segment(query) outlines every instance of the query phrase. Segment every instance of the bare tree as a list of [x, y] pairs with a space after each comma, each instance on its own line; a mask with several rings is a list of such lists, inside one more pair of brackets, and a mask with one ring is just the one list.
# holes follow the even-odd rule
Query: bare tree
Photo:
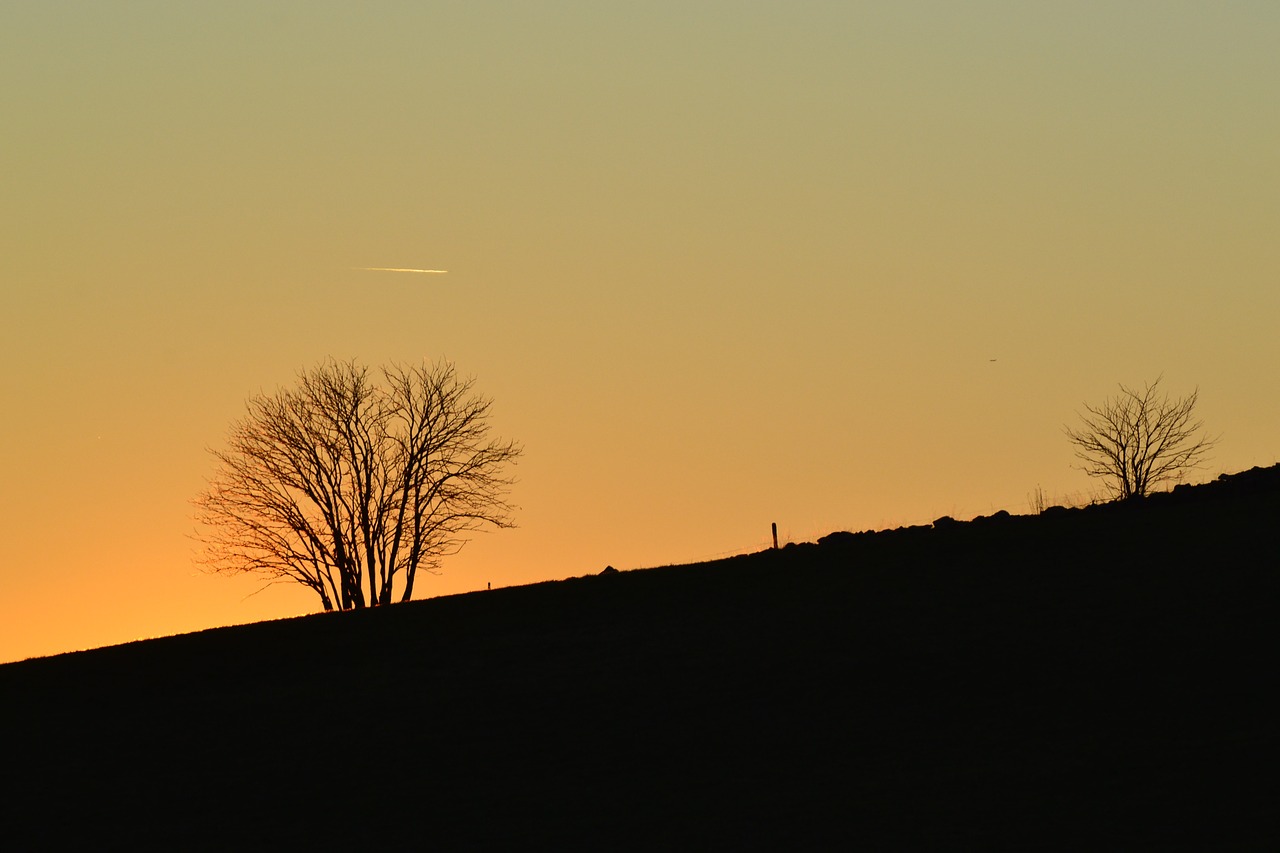
[[1116, 499], [1141, 498], [1162, 482], [1180, 479], [1188, 471], [1197, 468], [1218, 440], [1200, 435], [1204, 423], [1192, 417], [1198, 398], [1198, 388], [1183, 398], [1173, 399], [1157, 390], [1162, 376], [1140, 390], [1120, 385], [1121, 393], [1098, 406], [1085, 406], [1087, 414], [1080, 415], [1083, 425], [1080, 429], [1065, 428], [1065, 433], [1074, 446], [1083, 471], [1104, 481]]
[[387, 604], [411, 598], [418, 569], [434, 573], [443, 558], [463, 547], [467, 534], [486, 526], [510, 528], [512, 507], [505, 499], [513, 480], [503, 472], [522, 452], [517, 443], [489, 437], [490, 400], [474, 393], [472, 379], [461, 379], [451, 363], [384, 367], [378, 378], [358, 362], [329, 361], [299, 375], [297, 387], [249, 399], [247, 416], [232, 425], [226, 450], [212, 450], [220, 469], [194, 502], [205, 564], [214, 572], [259, 574], [275, 582], [297, 582], [316, 592], [326, 611]]

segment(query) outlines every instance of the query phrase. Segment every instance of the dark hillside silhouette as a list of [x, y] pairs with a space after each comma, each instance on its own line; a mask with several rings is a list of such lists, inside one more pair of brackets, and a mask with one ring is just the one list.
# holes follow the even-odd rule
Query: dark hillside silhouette
[[814, 542], [706, 564], [633, 571], [191, 634], [0, 667], [8, 788], [3, 836], [6, 846], [221, 848], [430, 846], [531, 848], [810, 847], [844, 842], [864, 847], [1068, 849], [1267, 848], [1275, 842], [1277, 620], [1280, 466], [1126, 503], [867, 533], [837, 533]]

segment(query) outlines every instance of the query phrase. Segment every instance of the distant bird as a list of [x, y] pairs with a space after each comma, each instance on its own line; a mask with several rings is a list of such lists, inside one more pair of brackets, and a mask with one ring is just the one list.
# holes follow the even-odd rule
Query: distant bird
[[446, 274], [448, 270], [424, 269], [402, 268], [375, 268], [367, 267], [365, 268], [353, 268], [351, 269], [362, 271], [381, 271], [426, 274]]

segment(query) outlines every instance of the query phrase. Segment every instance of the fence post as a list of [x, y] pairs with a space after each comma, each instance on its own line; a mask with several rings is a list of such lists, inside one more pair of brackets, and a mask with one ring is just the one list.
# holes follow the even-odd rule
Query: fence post
[[777, 525], [775, 521], [772, 525], [772, 531], [773, 549], [777, 550], [778, 545]]

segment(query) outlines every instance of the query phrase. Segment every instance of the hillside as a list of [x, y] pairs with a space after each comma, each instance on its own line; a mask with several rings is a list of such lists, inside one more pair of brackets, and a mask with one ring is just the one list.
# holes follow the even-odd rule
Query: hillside
[[605, 847], [820, 846], [841, 841], [899, 849], [905, 846], [1042, 849], [1270, 846], [1274, 839], [1277, 635], [1279, 467], [1246, 472], [1133, 504], [980, 519], [874, 533], [834, 534], [814, 543], [703, 564], [620, 573], [211, 631], [0, 666], [7, 793], [2, 805], [10, 850], [45, 846], [207, 848], [400, 845]]

